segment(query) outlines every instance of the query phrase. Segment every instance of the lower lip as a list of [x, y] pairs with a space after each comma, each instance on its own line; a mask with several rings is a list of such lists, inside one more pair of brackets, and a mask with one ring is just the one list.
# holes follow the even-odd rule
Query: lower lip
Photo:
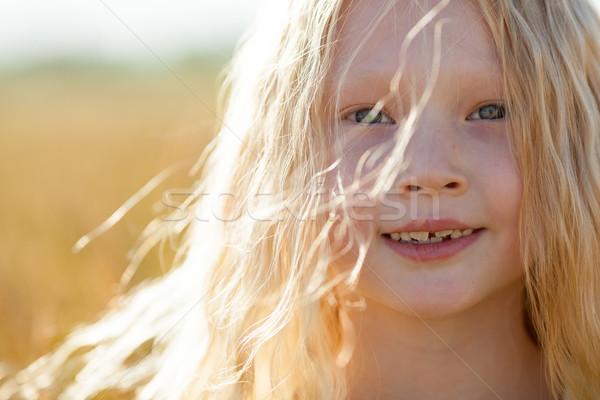
[[442, 260], [451, 258], [471, 245], [480, 237], [483, 232], [483, 228], [475, 230], [472, 234], [460, 238], [442, 241], [442, 242], [426, 244], [415, 244], [398, 242], [384, 235], [385, 242], [392, 250], [401, 256], [412, 260], [421, 262]]

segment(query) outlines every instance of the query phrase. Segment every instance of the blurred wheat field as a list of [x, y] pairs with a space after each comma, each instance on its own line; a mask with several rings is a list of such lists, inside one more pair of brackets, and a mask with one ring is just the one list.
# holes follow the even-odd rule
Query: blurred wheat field
[[[22, 367], [53, 348], [78, 322], [93, 321], [116, 293], [115, 286], [127, 264], [126, 254], [143, 228], [154, 216], [153, 206], [161, 200], [162, 192], [170, 187], [189, 187], [192, 182], [183, 172], [171, 178], [140, 202], [124, 219], [77, 254], [73, 254], [71, 250], [76, 241], [106, 219], [129, 197], [154, 176], [177, 161], [195, 159], [215, 133], [216, 75], [226, 59], [198, 59], [172, 67], [184, 84], [164, 67], [140, 68], [62, 62], [19, 71], [0, 73], [0, 243], [0, 360], [16, 368]], [[137, 282], [160, 273], [162, 268], [156, 252], [152, 252], [133, 278]]]

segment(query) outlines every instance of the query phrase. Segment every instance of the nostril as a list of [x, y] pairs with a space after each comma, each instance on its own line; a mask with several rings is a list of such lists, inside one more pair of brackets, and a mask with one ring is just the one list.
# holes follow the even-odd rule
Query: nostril
[[419, 186], [415, 185], [408, 185], [407, 187], [408, 191], [418, 191], [420, 189]]
[[445, 187], [451, 189], [455, 188], [459, 185], [458, 184], [457, 182], [451, 182], [447, 184], [446, 183]]

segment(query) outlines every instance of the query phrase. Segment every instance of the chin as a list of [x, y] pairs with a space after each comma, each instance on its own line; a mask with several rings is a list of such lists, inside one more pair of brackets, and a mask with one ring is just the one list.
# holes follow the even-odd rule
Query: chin
[[441, 290], [433, 287], [428, 289], [422, 288], [402, 291], [392, 290], [386, 287], [370, 288], [363, 285], [359, 284], [357, 288], [359, 292], [365, 299], [368, 307], [384, 307], [396, 312], [406, 315], [426, 319], [452, 317], [468, 310], [477, 304], [477, 299], [468, 295], [468, 291], [460, 290], [451, 290], [447, 287]]
[[464, 313], [477, 312], [478, 308], [483, 309], [491, 303], [517, 300], [522, 292], [522, 279], [512, 279], [504, 282], [492, 281], [476, 283], [473, 279], [459, 276], [431, 277], [420, 277], [388, 279], [384, 283], [379, 275], [365, 269], [359, 280], [357, 291], [365, 298], [367, 307], [376, 308], [384, 307], [391, 312], [397, 312], [403, 315], [427, 319], [436, 319], [457, 317]]

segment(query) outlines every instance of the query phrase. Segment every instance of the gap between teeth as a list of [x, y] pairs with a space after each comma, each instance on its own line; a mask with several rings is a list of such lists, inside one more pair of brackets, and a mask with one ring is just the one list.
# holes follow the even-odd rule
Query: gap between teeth
[[467, 236], [473, 233], [473, 229], [466, 229], [462, 230], [458, 229], [446, 230], [435, 232], [428, 232], [424, 231], [414, 232], [403, 232], [391, 233], [390, 236], [393, 240], [401, 242], [423, 244], [434, 243], [438, 243], [444, 240], [454, 239]]

